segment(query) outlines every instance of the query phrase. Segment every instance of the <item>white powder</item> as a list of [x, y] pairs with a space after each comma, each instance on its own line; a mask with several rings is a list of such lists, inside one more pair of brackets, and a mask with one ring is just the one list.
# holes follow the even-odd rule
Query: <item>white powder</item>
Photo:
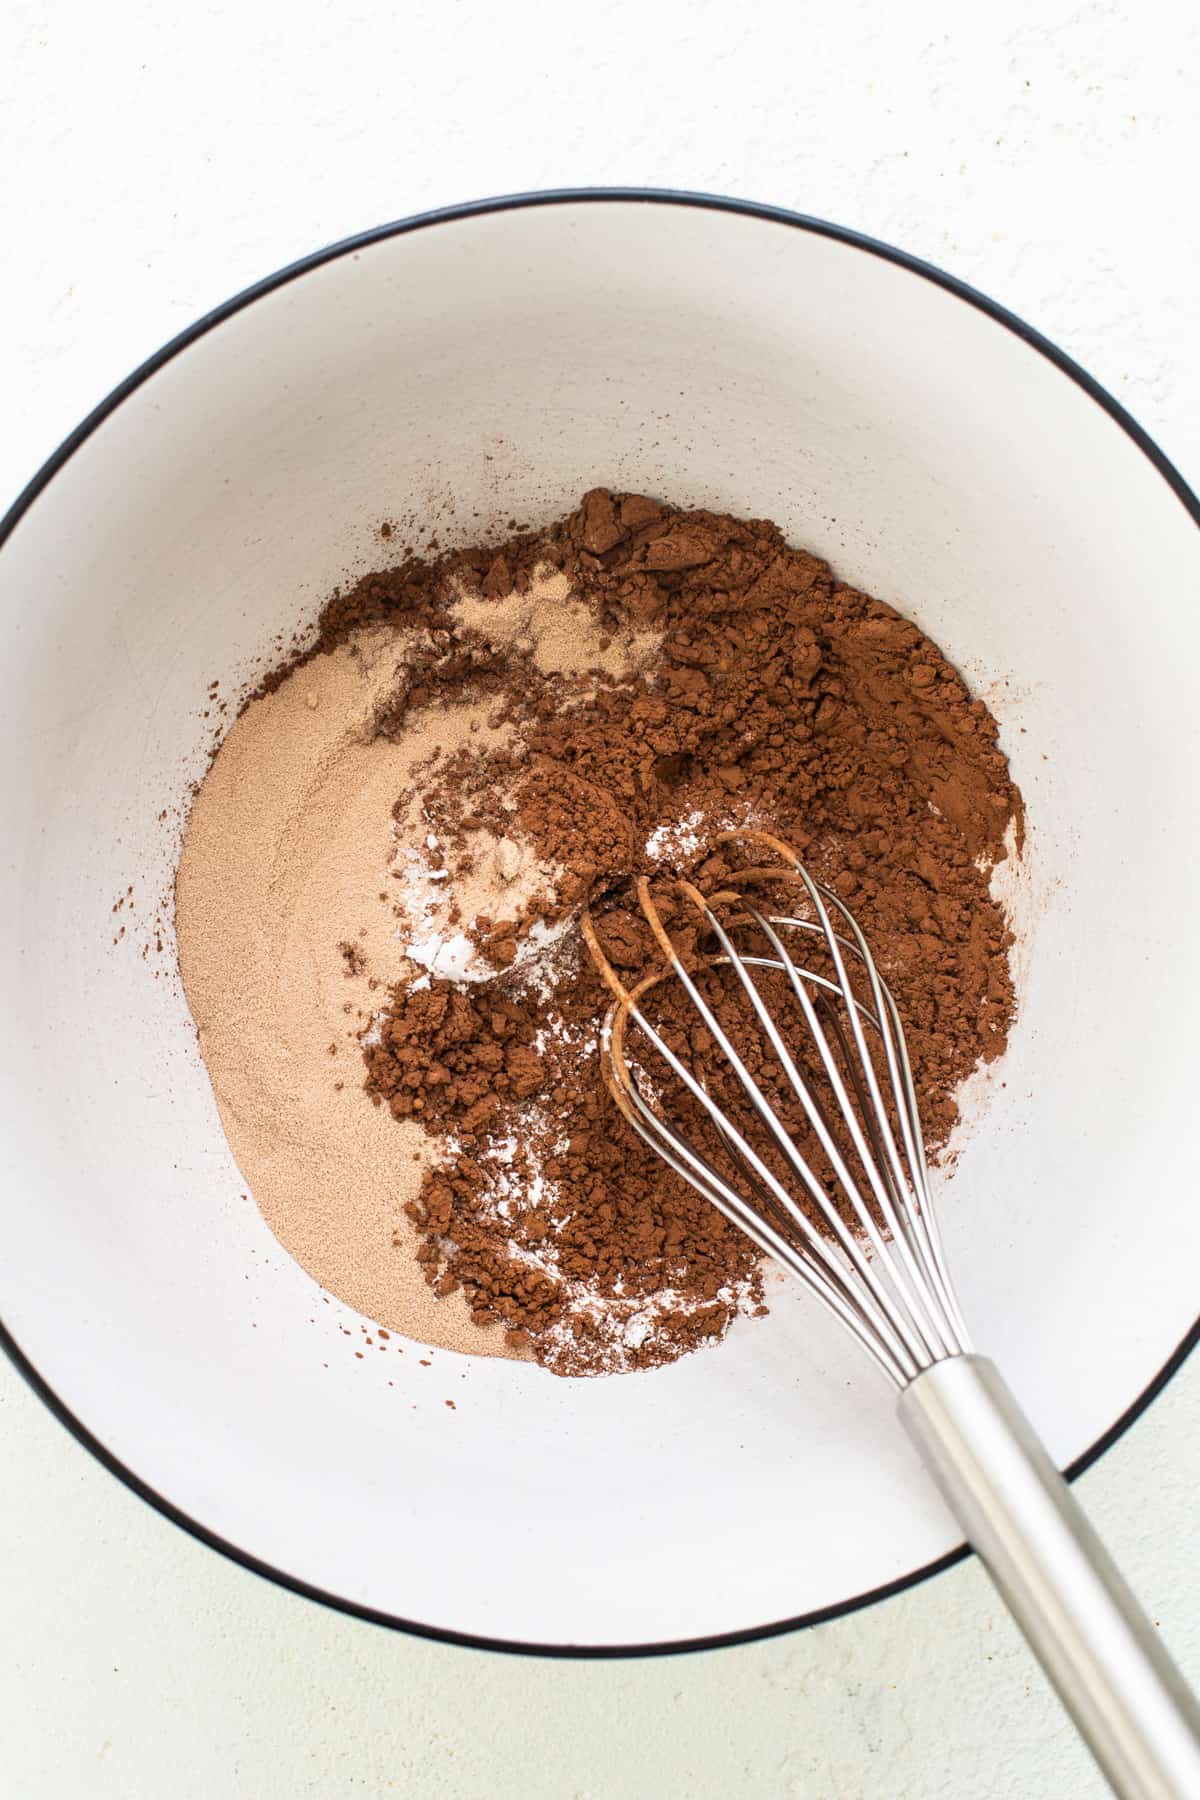
[[434, 934], [421, 940], [405, 943], [404, 952], [408, 959], [426, 969], [430, 976], [457, 982], [472, 982], [489, 978], [494, 972], [478, 955], [476, 946], [465, 933], [456, 932], [445, 937]]
[[545, 565], [537, 570], [527, 588], [495, 598], [461, 590], [450, 610], [457, 628], [525, 657], [545, 676], [559, 675], [582, 680], [587, 676], [624, 680], [649, 667], [661, 644], [659, 632], [626, 630], [610, 634], [599, 631], [594, 611], [574, 596], [568, 576]]
[[673, 824], [664, 823], [657, 826], [650, 834], [645, 843], [645, 854], [655, 862], [686, 860], [696, 854], [705, 838], [711, 835], [715, 827], [706, 821], [702, 811], [696, 810]]
[[[475, 1201], [483, 1215], [503, 1225], [532, 1210], [545, 1220], [547, 1235], [533, 1246], [508, 1237], [506, 1247], [510, 1259], [559, 1283], [564, 1315], [549, 1331], [539, 1332], [539, 1356], [549, 1369], [571, 1374], [579, 1349], [571, 1321], [588, 1320], [588, 1359], [592, 1372], [624, 1372], [639, 1366], [640, 1356], [671, 1320], [663, 1347], [669, 1354], [677, 1340], [679, 1322], [708, 1310], [715, 1301], [670, 1286], [650, 1294], [627, 1295], [622, 1279], [615, 1282], [613, 1294], [601, 1293], [593, 1282], [568, 1277], [562, 1268], [560, 1241], [573, 1216], [558, 1185], [548, 1177], [533, 1146], [547, 1144], [546, 1157], [557, 1158], [568, 1152], [568, 1139], [554, 1135], [555, 1120], [536, 1102], [524, 1109], [516, 1130], [482, 1148], [473, 1144], [470, 1156], [487, 1178]], [[553, 1045], [571, 1046], [585, 1060], [599, 1054], [593, 1033], [557, 1020], [539, 1032], [536, 1046], [541, 1054]], [[750, 1278], [723, 1286], [715, 1297], [734, 1313], [749, 1316], [758, 1304]], [[451, 1136], [444, 1144], [444, 1161], [451, 1167], [464, 1148], [459, 1140]]]
[[[499, 971], [484, 957], [466, 929], [478, 915], [510, 915], [539, 906], [553, 907], [562, 870], [538, 856], [514, 828], [501, 838], [486, 830], [468, 831], [460, 848], [445, 851], [436, 832], [423, 830], [423, 802], [415, 795], [402, 822], [394, 826], [398, 849], [392, 873], [398, 880], [397, 903], [401, 918], [398, 935], [403, 956], [430, 975], [466, 984], [493, 980]], [[550, 925], [537, 918], [518, 945], [514, 968], [541, 958], [573, 925], [569, 916]]]

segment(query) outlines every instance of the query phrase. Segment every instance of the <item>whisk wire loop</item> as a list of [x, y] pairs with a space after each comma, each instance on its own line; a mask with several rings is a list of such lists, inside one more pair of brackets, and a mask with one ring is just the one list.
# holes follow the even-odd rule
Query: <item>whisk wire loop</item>
[[[820, 1017], [791, 956], [768, 918], [751, 908], [754, 918], [783, 962], [863, 1169], [866, 1173], [884, 1228], [883, 1233], [826, 1126], [818, 1127], [823, 1147], [877, 1258], [887, 1258], [885, 1233], [899, 1249], [904, 1269], [890, 1268], [895, 1290], [919, 1338], [918, 1365], [951, 1353], [947, 1337], [938, 1326], [937, 1313], [922, 1300], [922, 1275], [901, 1222], [905, 1211], [901, 1188], [894, 1187], [896, 1165], [891, 1130], [877, 1083], [863, 1083], [859, 1066], [851, 1056], [839, 1016], [831, 1011], [830, 1026], [836, 1037], [858, 1104], [852, 1101]], [[853, 991], [843, 969], [842, 997], [853, 1002]], [[879, 1029], [884, 1030], [885, 1013], [877, 998]], [[860, 1024], [855, 1043], [866, 1043]], [[857, 1008], [851, 1003], [847, 1010], [856, 1016]]]
[[914, 1204], [900, 1206], [900, 1222], [906, 1233], [916, 1239], [922, 1264], [953, 1327], [958, 1351], [970, 1349], [969, 1336], [950, 1277], [928, 1185], [928, 1172], [916, 1094], [905, 1036], [893, 996], [883, 983], [857, 920], [835, 891], [828, 894], [853, 936], [859, 956], [867, 970], [885, 1028], [882, 1033], [893, 1091], [903, 1103], [896, 1108], [904, 1136]]
[[[748, 998], [763, 1031], [821, 1145], [867, 1239], [878, 1254], [885, 1248], [876, 1224], [826, 1122], [823, 1111], [809, 1084], [803, 1079], [745, 963], [715, 912], [705, 905], [703, 916]], [[879, 1304], [887, 1306], [888, 1297], [871, 1264], [850, 1233], [820, 1180], [800, 1157], [789, 1135], [771, 1109], [779, 1141], [795, 1167], [799, 1164], [810, 1193], [837, 1242]], [[774, 937], [774, 945], [781, 953], [824, 1059], [829, 1052], [811, 1002], [783, 946]], [[905, 1307], [909, 1317], [897, 1312], [893, 1324], [920, 1367], [924, 1340], [911, 1329], [920, 1310], [910, 1303]], [[706, 1006], [707, 1022], [724, 1053], [733, 1061], [737, 1055]], [[761, 926], [767, 924], [760, 912], [751, 906], [746, 913]], [[762, 1092], [750, 1077], [751, 1098], [760, 1097]], [[829, 1058], [826, 1071], [838, 1078], [835, 1066]]]
[[[637, 1002], [639, 993], [654, 983], [643, 983], [623, 1008], [614, 1008], [606, 1022], [605, 1039], [609, 1046], [608, 1073], [618, 1079], [610, 1088], [626, 1116], [661, 1155], [668, 1144], [677, 1154], [685, 1150], [686, 1170], [677, 1170], [746, 1231], [748, 1218], [775, 1237], [779, 1235], [757, 1207], [738, 1194], [644, 1096], [625, 1055], [624, 1026], [628, 1017], [714, 1123], [721, 1138], [735, 1150], [737, 1159], [788, 1218], [803, 1239], [805, 1277], [821, 1276], [821, 1297], [828, 1298], [829, 1282], [863, 1313], [893, 1362], [903, 1371], [912, 1365], [913, 1351], [903, 1330], [889, 1313], [886, 1296], [868, 1273], [866, 1294], [847, 1287], [844, 1270], [829, 1258], [825, 1240], [761, 1156], [716, 1103], [707, 1090], [646, 1017]], [[736, 1059], [736, 1053], [697, 990], [695, 997], [723, 1052]], [[821, 1190], [819, 1181], [797, 1150], [794, 1165], [814, 1198]], [[860, 1248], [847, 1238], [849, 1258], [857, 1270], [867, 1269]], [[774, 1248], [768, 1252], [796, 1274], [793, 1258], [782, 1259]], [[690, 998], [695, 988], [685, 970], [679, 969]]]
[[[769, 849], [777, 861], [740, 870], [708, 897], [688, 882], [675, 884], [705, 930], [708, 951], [684, 963], [644, 878], [637, 885], [638, 903], [662, 953], [662, 968], [628, 990], [609, 962], [590, 913], [583, 922], [586, 942], [614, 997], [603, 1031], [601, 1049], [606, 1080], [615, 1102], [641, 1139], [777, 1263], [815, 1292], [899, 1388], [935, 1362], [970, 1348], [945, 1264], [930, 1197], [923, 1138], [911, 1066], [897, 1008], [855, 919], [839, 895], [812, 876], [793, 849], [767, 834], [744, 831], [726, 837]], [[746, 1104], [737, 1121], [648, 1015], [648, 996], [673, 979], [706, 1029]], [[733, 1179], [673, 1121], [649, 1079], [643, 1057], [631, 1058], [630, 1024], [642, 1049], [658, 1057], [711, 1126]], [[751, 1067], [698, 980], [702, 971], [729, 970], [770, 1057]], [[840, 1205], [757, 1075], [776, 1065], [834, 1181]], [[804, 1027], [798, 1047], [788, 1041], [756, 974], [781, 974]], [[762, 907], [745, 890], [775, 883], [801, 891], [812, 917]], [[810, 941], [825, 967], [797, 957], [787, 939]], [[755, 1120], [766, 1134], [758, 1149], [748, 1134]]]
[[[672, 1123], [655, 1111], [631, 1077], [623, 1083], [612, 1071], [624, 1065], [618, 1051], [608, 1073], [610, 1089], [619, 1108], [637, 1134], [675, 1171], [748, 1235], [762, 1251], [813, 1291], [837, 1316], [898, 1386], [903, 1385], [907, 1363], [898, 1347], [891, 1348], [886, 1317], [863, 1319], [853, 1291], [848, 1288], [839, 1270], [828, 1271], [808, 1259], [804, 1249], [783, 1236], [721, 1176]], [[609, 1056], [609, 1039], [616, 1031], [611, 1013], [602, 1033], [602, 1052]], [[753, 1174], [753, 1168], [739, 1154], [737, 1160]], [[735, 1133], [731, 1149], [739, 1150]]]

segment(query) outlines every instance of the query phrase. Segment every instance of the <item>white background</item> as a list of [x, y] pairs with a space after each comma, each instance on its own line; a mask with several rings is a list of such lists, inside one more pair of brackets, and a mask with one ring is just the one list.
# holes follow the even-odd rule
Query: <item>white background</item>
[[[331, 238], [435, 204], [532, 187], [613, 182], [703, 188], [789, 205], [869, 231], [939, 263], [1013, 307], [1079, 358], [1131, 409], [1195, 485], [1200, 479], [1200, 220], [1195, 203], [1200, 32], [1182, 8], [1008, 0], [1007, 5], [672, 3], [429, 0], [422, 7], [284, 0], [173, 7], [8, 0], [0, 27], [0, 395], [0, 507], [95, 401], [165, 338], [248, 282]], [[422, 1800], [688, 1800], [730, 1795], [812, 1800], [1089, 1800], [1103, 1791], [974, 1562], [869, 1612], [762, 1646], [664, 1661], [577, 1665], [488, 1656], [413, 1641], [326, 1613], [234, 1568], [163, 1522], [92, 1463], [6, 1367], [0, 1370], [0, 1800], [250, 1800], [407, 1794]], [[1200, 1475], [1200, 1363], [1195, 1360], [1080, 1486], [1081, 1495], [1192, 1677], [1200, 1682], [1200, 1560], [1194, 1494]], [[1136, 1204], [1130, 1204], [1130, 1280], [1137, 1279]]]

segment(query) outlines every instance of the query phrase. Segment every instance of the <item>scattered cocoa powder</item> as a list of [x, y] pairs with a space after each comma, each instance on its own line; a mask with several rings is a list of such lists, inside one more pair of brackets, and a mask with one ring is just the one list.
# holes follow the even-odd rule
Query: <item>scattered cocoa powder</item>
[[[713, 841], [721, 827], [762, 824], [791, 842], [855, 909], [902, 1008], [929, 1144], [943, 1145], [957, 1117], [955, 1095], [966, 1074], [1002, 1050], [1013, 1009], [1008, 926], [988, 887], [1011, 827], [1019, 844], [1022, 813], [991, 715], [932, 643], [887, 605], [837, 581], [824, 561], [785, 544], [777, 527], [595, 489], [575, 513], [546, 531], [370, 575], [324, 611], [319, 649], [330, 651], [363, 626], [417, 626], [429, 645], [376, 721], [381, 734], [400, 736], [413, 709], [470, 693], [491, 695], [508, 735], [494, 753], [433, 758], [419, 798], [440, 846], [466, 851], [469, 834], [517, 832], [558, 877], [506, 916], [464, 920], [465, 935], [495, 976], [483, 986], [430, 977], [394, 985], [386, 1013], [364, 1046], [368, 1092], [401, 1120], [417, 1119], [442, 1147], [407, 1212], [424, 1236], [418, 1255], [437, 1294], [462, 1291], [478, 1324], [501, 1323], [510, 1343], [561, 1374], [657, 1364], [724, 1333], [736, 1311], [762, 1307], [757, 1257], [746, 1239], [665, 1168], [626, 1128], [600, 1083], [595, 1044], [606, 995], [570, 930], [539, 956], [535, 939], [572, 923], [587, 895], [599, 900], [601, 938], [613, 964], [632, 980], [658, 962], [627, 878], [648, 873], [670, 919], [672, 876], [717, 883], [730, 866]], [[555, 575], [605, 647], [605, 668], [536, 655], [512, 598]], [[723, 1079], [705, 1033], [683, 1014], [669, 1018], [710, 1082]], [[489, 601], [506, 622], [489, 631]]]

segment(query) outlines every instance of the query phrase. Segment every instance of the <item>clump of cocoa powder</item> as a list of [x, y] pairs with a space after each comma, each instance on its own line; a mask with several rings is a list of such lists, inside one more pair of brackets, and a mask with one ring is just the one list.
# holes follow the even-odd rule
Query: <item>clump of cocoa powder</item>
[[[419, 1102], [421, 1121], [454, 1148], [442, 1167], [432, 1170], [410, 1212], [426, 1235], [420, 1257], [440, 1293], [463, 1285], [479, 1323], [499, 1319], [560, 1372], [585, 1373], [617, 1365], [631, 1368], [669, 1359], [726, 1329], [738, 1290], [745, 1300], [759, 1299], [757, 1257], [748, 1241], [682, 1183], [664, 1183], [657, 1159], [629, 1139], [599, 1079], [594, 1032], [599, 1000], [591, 967], [580, 966], [557, 982], [552, 1006], [527, 993], [467, 992], [446, 984], [398, 997], [369, 1060], [371, 1088], [402, 1118]], [[652, 1315], [653, 1331], [638, 1335]]]
[[[751, 1244], [640, 1144], [620, 1119], [599, 1078], [596, 1036], [607, 998], [571, 927], [585, 898], [598, 899], [599, 929], [610, 960], [630, 982], [657, 960], [627, 879], [650, 874], [670, 918], [672, 877], [718, 883], [729, 866], [714, 840], [723, 827], [760, 826], [788, 840], [854, 908], [901, 1009], [930, 1146], [946, 1142], [963, 1078], [1002, 1049], [1014, 1007], [1007, 925], [988, 880], [1022, 811], [991, 716], [932, 642], [887, 605], [837, 580], [823, 560], [787, 545], [773, 523], [669, 508], [648, 497], [593, 490], [574, 513], [544, 532], [371, 574], [324, 611], [319, 649], [332, 649], [363, 625], [418, 627], [418, 647], [376, 729], [398, 736], [414, 709], [468, 695], [489, 697], [511, 731], [495, 753], [434, 760], [421, 801], [442, 842], [466, 844], [469, 832], [517, 833], [560, 877], [534, 906], [463, 922], [499, 974], [474, 987], [436, 979], [399, 985], [364, 1048], [368, 1092], [398, 1118], [418, 1118], [442, 1148], [410, 1210], [424, 1234], [420, 1257], [437, 1292], [462, 1287], [479, 1322], [498, 1321], [541, 1362], [563, 1374], [658, 1364], [724, 1332], [736, 1312], [761, 1306], [757, 1255]], [[461, 627], [460, 596], [498, 604], [546, 570], [562, 572], [602, 643], [659, 643], [622, 677], [579, 669], [546, 673], [525, 648]], [[541, 925], [562, 932], [543, 956], [518, 957]], [[703, 1032], [687, 1040], [705, 1073], [717, 1077]]]

